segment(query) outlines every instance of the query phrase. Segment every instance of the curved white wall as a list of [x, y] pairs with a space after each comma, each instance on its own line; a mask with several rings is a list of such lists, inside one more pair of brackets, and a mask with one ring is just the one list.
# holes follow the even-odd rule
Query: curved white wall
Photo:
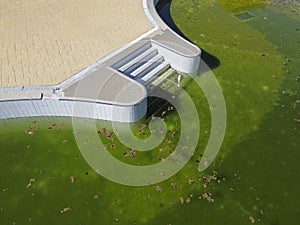
[[142, 118], [146, 113], [147, 105], [147, 101], [146, 99], [139, 104], [131, 106], [121, 106], [97, 103], [95, 102], [73, 101], [63, 100], [46, 99], [40, 100], [42, 99], [16, 100], [0, 101], [0, 119], [17, 118], [26, 117], [49, 116], [78, 117], [105, 120], [123, 122], [133, 122], [138, 120]]
[[195, 45], [189, 42], [183, 38], [175, 32], [169, 27], [165, 23], [161, 18], [158, 13], [155, 7], [159, 0], [146, 0], [148, 8], [149, 13], [158, 26], [162, 29], [162, 34], [157, 34], [159, 35], [153, 37], [151, 41], [152, 45], [157, 48], [160, 54], [164, 56], [165, 60], [170, 63], [171, 67], [179, 72], [186, 73], [192, 73], [196, 72], [199, 68], [201, 57], [201, 50]]

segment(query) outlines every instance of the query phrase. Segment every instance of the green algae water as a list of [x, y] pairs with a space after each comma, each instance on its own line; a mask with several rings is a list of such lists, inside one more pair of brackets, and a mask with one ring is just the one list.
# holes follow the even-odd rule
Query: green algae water
[[[253, 1], [251, 5], [245, 1], [231, 1], [173, 0], [171, 6], [171, 14], [175, 23], [184, 35], [212, 56], [206, 63], [210, 65], [222, 88], [226, 103], [228, 117], [226, 135], [221, 149], [214, 163], [204, 172], [197, 172], [198, 164], [208, 140], [210, 127], [210, 112], [205, 96], [196, 84], [184, 78], [181, 84], [194, 100], [201, 122], [200, 140], [194, 155], [186, 166], [173, 177], [161, 183], [144, 187], [129, 187], [114, 183], [103, 178], [87, 164], [81, 155], [76, 143], [71, 119], [61, 118], [32, 118], [0, 121], [0, 224], [98, 224], [105, 225], [112, 224], [181, 225], [186, 224], [233, 225], [238, 224], [297, 225], [300, 220], [300, 185], [299, 146], [300, 96], [299, 92], [300, 70], [300, 12], [299, 1]], [[180, 135], [180, 123], [176, 112], [166, 110], [170, 105], [159, 103], [164, 106], [158, 110], [155, 106], [148, 110], [160, 117], [163, 112], [168, 111], [164, 116], [169, 132], [161, 145], [149, 152], [133, 152], [118, 141], [109, 122], [97, 121], [98, 136], [106, 145], [111, 154], [118, 159], [131, 165], [144, 165], [156, 163], [169, 156], [176, 144]], [[140, 138], [148, 138], [149, 132], [146, 118], [132, 125], [133, 132]]]

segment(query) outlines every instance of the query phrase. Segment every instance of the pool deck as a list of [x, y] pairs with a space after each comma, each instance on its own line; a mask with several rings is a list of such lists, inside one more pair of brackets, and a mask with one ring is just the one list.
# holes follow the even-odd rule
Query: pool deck
[[5, 0], [0, 3], [1, 68], [0, 69], [1, 80], [0, 85], [0, 119], [45, 116], [58, 116], [77, 117], [124, 122], [133, 122], [142, 118], [147, 113], [147, 98], [148, 94], [147, 85], [169, 68], [185, 74], [194, 73], [199, 68], [201, 51], [198, 47], [183, 39], [169, 28], [160, 17], [156, 7], [160, 0], [133, 0], [129, 3], [125, 1], [117, 0], [108, 1], [104, 0], [76, 1], [71, 0], [60, 2], [56, 0], [43, 0], [37, 1], [29, 0], [11, 1]]
[[145, 14], [141, 0], [130, 0], [130, 2], [121, 0], [95, 0], [83, 1], [67, 0], [63, 1], [53, 0], [44, 1], [28, 0], [1, 0], [0, 6], [0, 88], [14, 87], [19, 86], [40, 86], [57, 85], [85, 68], [91, 65], [101, 58], [132, 41], [153, 28], [153, 26]]

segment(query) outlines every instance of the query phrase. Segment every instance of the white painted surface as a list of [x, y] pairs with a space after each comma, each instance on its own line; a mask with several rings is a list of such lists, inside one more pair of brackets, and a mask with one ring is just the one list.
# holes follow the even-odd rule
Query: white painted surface
[[145, 115], [147, 107], [147, 101], [146, 99], [139, 104], [131, 106], [121, 106], [97, 103], [98, 102], [69, 101], [61, 100], [46, 99], [42, 100], [24, 100], [4, 101], [0, 101], [0, 119], [17, 118], [27, 117], [48, 116], [57, 116], [78, 117], [104, 120], [124, 122], [132, 122], [136, 121], [140, 119]]

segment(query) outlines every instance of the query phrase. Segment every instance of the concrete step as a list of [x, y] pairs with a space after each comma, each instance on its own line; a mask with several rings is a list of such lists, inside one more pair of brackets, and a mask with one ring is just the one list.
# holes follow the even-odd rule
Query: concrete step
[[151, 43], [149, 43], [151, 42], [147, 43], [141, 47], [140, 47], [126, 56], [122, 59], [113, 65], [111, 66], [117, 70], [121, 67], [123, 66], [132, 60], [137, 57], [144, 52], [151, 48]]
[[[152, 81], [148, 80], [147, 83], [147, 89], [151, 89], [155, 87], [155, 86], [159, 86], [164, 82], [168, 80], [169, 78], [170, 77], [176, 74], [177, 73], [176, 70], [170, 68], [168, 69], [167, 67], [167, 70], [162, 72], [160, 76], [156, 76], [156, 78], [151, 80]], [[151, 82], [148, 82], [149, 81]]]
[[158, 50], [152, 47], [143, 52], [139, 55], [134, 58], [118, 69], [120, 71], [126, 73], [124, 74], [129, 74], [133, 71], [138, 67], [142, 65], [143, 64], [148, 61], [156, 55], [158, 54]]
[[163, 62], [160, 64], [148, 73], [146, 74], [141, 78], [139, 78], [145, 82], [149, 81], [150, 79], [155, 77], [163, 72], [170, 67], [169, 63]]
[[159, 55], [157, 55], [155, 56], [149, 60], [132, 72], [130, 74], [131, 76], [139, 78], [143, 77], [146, 74], [152, 70], [157, 66], [164, 61], [163, 56]]

